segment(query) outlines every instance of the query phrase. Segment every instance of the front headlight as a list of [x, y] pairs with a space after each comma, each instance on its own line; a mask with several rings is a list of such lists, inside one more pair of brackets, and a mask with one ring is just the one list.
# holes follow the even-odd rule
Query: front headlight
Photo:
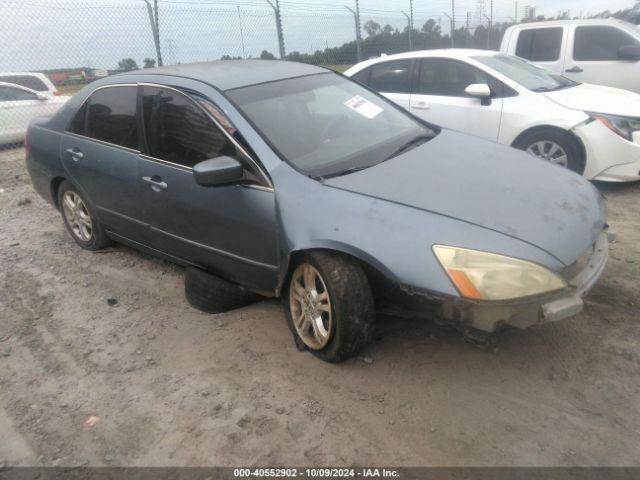
[[433, 245], [433, 251], [455, 286], [463, 297], [482, 300], [507, 300], [536, 295], [566, 288], [567, 283], [557, 274], [539, 265], [523, 260], [491, 253], [461, 248], [438, 245]]
[[629, 141], [633, 141], [633, 133], [640, 130], [640, 118], [636, 118], [610, 115], [595, 113], [588, 113], [594, 120], [598, 121], [615, 133]]

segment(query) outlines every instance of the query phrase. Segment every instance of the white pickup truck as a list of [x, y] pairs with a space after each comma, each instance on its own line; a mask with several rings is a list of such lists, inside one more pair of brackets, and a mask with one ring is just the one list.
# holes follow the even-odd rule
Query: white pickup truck
[[597, 84], [626, 89], [640, 93], [640, 26], [619, 20], [598, 19], [596, 20], [568, 20], [518, 24], [507, 29], [503, 38], [501, 46], [501, 52], [521, 57], [541, 66], [579, 82]]

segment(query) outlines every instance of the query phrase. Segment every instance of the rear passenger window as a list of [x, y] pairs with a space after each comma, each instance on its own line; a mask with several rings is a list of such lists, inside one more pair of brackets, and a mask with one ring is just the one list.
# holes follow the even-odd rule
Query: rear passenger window
[[596, 61], [619, 60], [618, 53], [620, 47], [640, 44], [632, 36], [615, 27], [605, 26], [582, 26], [576, 28], [575, 35], [573, 59], [579, 61]]
[[520, 32], [516, 49], [516, 55], [531, 61], [557, 61], [560, 57], [563, 34], [563, 27], [550, 28], [528, 29]]
[[35, 76], [29, 75], [0, 75], [0, 81], [3, 82], [10, 83], [22, 86], [37, 91], [48, 91], [48, 88], [44, 82]]
[[396, 60], [377, 64], [371, 67], [370, 78], [368, 83], [369, 87], [379, 92], [390, 93], [410, 93], [409, 76], [411, 60]]
[[367, 68], [357, 73], [351, 77], [353, 80], [359, 83], [364, 85], [368, 85], [369, 81], [369, 77], [371, 70], [371, 68]]
[[18, 88], [6, 86], [0, 86], [0, 101], [13, 101], [36, 100], [37, 96], [33, 93]]
[[101, 89], [92, 94], [89, 101], [85, 136], [113, 144], [138, 150], [138, 131], [136, 117], [136, 109], [137, 87], [133, 86], [115, 86]]
[[154, 87], [143, 87], [143, 115], [148, 154], [155, 158], [190, 167], [202, 161], [224, 155], [236, 155], [235, 147], [223, 133], [194, 101], [182, 94], [173, 90]]

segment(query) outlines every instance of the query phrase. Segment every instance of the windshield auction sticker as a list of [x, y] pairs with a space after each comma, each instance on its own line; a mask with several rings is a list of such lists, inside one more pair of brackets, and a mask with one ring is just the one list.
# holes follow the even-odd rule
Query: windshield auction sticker
[[344, 105], [352, 109], [361, 115], [369, 119], [373, 119], [374, 118], [383, 111], [383, 109], [362, 97], [357, 95], [344, 102]]

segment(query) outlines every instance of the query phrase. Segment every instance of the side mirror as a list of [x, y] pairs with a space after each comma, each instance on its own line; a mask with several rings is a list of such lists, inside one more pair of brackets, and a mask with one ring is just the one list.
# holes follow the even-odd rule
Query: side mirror
[[244, 178], [244, 170], [240, 161], [235, 158], [228, 156], [222, 156], [211, 159], [205, 160], [197, 164], [193, 168], [193, 174], [197, 183], [204, 186], [219, 186], [240, 183]]
[[465, 93], [470, 96], [480, 98], [491, 97], [491, 92], [490, 87], [486, 84], [471, 84], [465, 89]]
[[470, 96], [481, 99], [481, 105], [487, 106], [491, 104], [491, 91], [490, 87], [486, 84], [471, 84], [465, 89], [465, 93]]
[[36, 92], [36, 96], [38, 100], [44, 101], [49, 99], [49, 96], [41, 92]]
[[632, 61], [640, 61], [640, 46], [636, 45], [622, 45], [618, 50], [617, 54], [619, 59], [623, 60]]

